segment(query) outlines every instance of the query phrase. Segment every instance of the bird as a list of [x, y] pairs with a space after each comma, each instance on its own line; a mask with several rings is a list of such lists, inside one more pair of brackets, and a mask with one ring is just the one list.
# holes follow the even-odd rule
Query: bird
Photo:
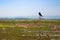
[[42, 16], [42, 15], [39, 11], [39, 16], [43, 17]]

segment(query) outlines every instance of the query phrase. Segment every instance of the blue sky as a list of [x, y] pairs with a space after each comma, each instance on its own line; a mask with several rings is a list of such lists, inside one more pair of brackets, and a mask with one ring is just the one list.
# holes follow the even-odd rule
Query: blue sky
[[0, 18], [3, 17], [9, 17], [7, 18], [16, 17], [23, 17], [34, 18], [38, 18], [39, 16], [38, 17], [38, 12], [41, 12], [44, 18], [50, 18], [51, 15], [51, 18], [60, 18], [60, 0], [0, 0]]

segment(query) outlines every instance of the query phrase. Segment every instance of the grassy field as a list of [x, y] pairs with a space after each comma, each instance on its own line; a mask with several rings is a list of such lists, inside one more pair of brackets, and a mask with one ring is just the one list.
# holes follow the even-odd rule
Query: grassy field
[[60, 20], [0, 20], [0, 40], [60, 40]]

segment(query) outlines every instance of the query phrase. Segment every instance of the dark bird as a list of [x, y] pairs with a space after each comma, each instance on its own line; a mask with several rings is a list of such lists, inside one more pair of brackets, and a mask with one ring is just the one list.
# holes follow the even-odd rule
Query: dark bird
[[39, 16], [43, 16], [42, 15], [39, 11]]

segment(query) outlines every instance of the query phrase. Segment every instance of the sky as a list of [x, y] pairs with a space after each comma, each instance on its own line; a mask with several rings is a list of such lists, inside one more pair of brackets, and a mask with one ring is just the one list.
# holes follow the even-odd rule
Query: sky
[[0, 0], [0, 18], [6, 18], [4, 17], [11, 18], [18, 17], [31, 18], [38, 18], [39, 17], [38, 12], [42, 12], [41, 13], [43, 16], [43, 18], [60, 18], [60, 0]]

